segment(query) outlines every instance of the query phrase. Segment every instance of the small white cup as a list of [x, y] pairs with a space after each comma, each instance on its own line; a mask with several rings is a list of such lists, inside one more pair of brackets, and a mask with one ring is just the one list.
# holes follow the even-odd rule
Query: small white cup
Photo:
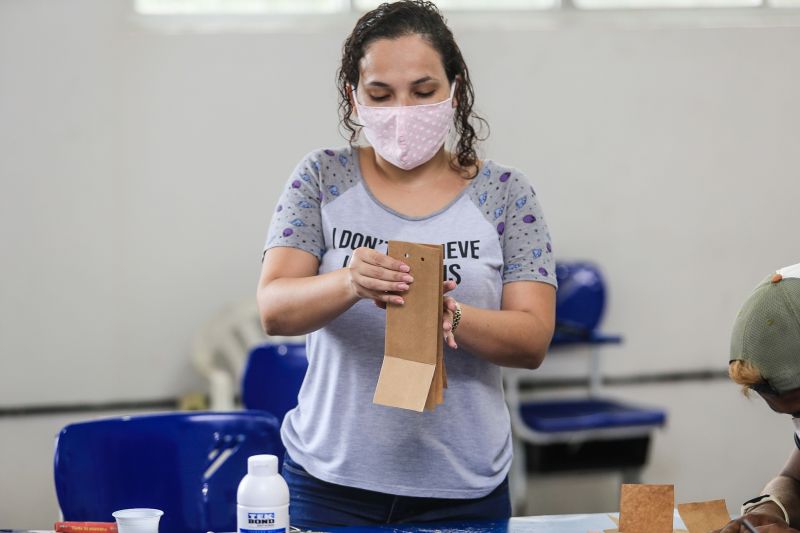
[[145, 508], [135, 508], [115, 511], [111, 514], [115, 518], [117, 525], [118, 533], [158, 533], [158, 528], [160, 517], [164, 514], [162, 510]]

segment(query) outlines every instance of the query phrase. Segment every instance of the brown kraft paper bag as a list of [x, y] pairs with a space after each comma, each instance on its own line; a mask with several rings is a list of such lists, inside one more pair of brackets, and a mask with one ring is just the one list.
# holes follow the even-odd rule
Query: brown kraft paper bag
[[391, 240], [388, 244], [388, 255], [404, 262], [410, 266], [414, 281], [403, 295], [405, 305], [387, 304], [386, 315], [386, 329], [384, 357], [373, 401], [377, 404], [419, 411], [432, 410], [443, 401], [446, 376], [444, 367], [442, 319], [443, 313], [443, 250], [441, 245], [419, 244]]

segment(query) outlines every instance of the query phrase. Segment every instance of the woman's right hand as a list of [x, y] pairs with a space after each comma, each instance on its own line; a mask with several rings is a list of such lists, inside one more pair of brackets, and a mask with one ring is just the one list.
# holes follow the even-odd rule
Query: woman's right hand
[[367, 247], [363, 247], [355, 249], [347, 266], [349, 284], [353, 294], [359, 298], [373, 300], [378, 306], [385, 307], [386, 302], [401, 305], [405, 302], [400, 294], [408, 290], [413, 278], [409, 273], [411, 268], [404, 263], [387, 255]]

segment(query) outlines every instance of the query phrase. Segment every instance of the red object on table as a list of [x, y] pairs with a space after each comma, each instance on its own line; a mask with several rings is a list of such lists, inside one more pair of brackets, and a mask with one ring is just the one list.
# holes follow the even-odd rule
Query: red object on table
[[117, 526], [115, 522], [55, 522], [54, 529], [56, 533], [117, 533]]

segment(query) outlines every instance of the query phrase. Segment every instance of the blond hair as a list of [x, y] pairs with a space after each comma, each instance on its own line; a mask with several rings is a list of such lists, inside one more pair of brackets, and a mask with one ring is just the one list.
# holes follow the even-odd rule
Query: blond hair
[[750, 361], [735, 360], [730, 362], [728, 372], [730, 379], [736, 383], [742, 386], [742, 393], [749, 398], [750, 386], [766, 383], [759, 371]]

